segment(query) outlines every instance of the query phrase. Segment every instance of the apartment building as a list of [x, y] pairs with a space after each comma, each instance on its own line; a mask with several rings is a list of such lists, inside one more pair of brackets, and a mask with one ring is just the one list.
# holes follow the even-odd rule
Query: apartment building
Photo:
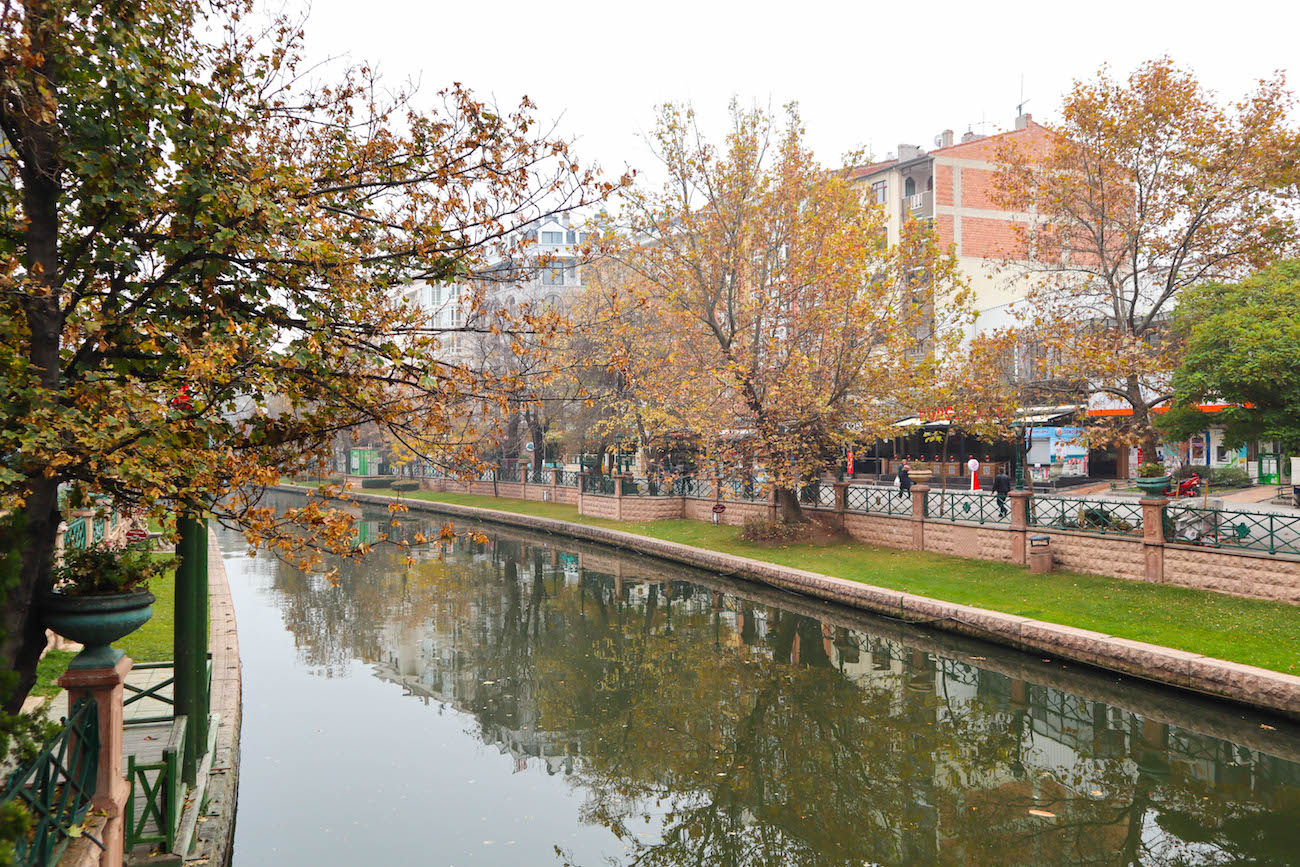
[[970, 327], [968, 338], [983, 330], [1012, 325], [1011, 305], [1024, 295], [1016, 282], [994, 272], [1000, 259], [1015, 255], [1017, 244], [1012, 228], [1014, 222], [1027, 220], [1030, 215], [1002, 209], [995, 200], [993, 183], [999, 147], [1009, 141], [1032, 151], [1047, 146], [1049, 133], [1028, 114], [1020, 115], [1011, 131], [987, 136], [968, 131], [956, 141], [951, 128], [934, 137], [934, 150], [927, 151], [917, 145], [903, 144], [885, 160], [855, 169], [852, 178], [864, 187], [864, 194], [887, 209], [889, 242], [898, 242], [902, 227], [909, 219], [934, 221], [942, 245], [955, 245], [962, 271], [971, 282], [977, 319]]

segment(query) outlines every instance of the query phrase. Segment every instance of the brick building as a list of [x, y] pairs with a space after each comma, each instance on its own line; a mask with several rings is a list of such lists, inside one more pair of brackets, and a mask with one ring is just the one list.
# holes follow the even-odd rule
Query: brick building
[[887, 207], [889, 242], [896, 242], [907, 219], [934, 220], [942, 245], [955, 245], [962, 271], [971, 280], [977, 317], [967, 337], [973, 337], [977, 331], [1011, 325], [1010, 305], [1024, 295], [1014, 282], [994, 273], [999, 260], [1016, 256], [1017, 240], [1012, 228], [1014, 222], [1027, 220], [1030, 215], [1005, 210], [995, 202], [993, 183], [999, 147], [1010, 140], [1031, 151], [1046, 147], [1049, 133], [1026, 113], [1017, 118], [1013, 130], [987, 137], [969, 132], [955, 142], [953, 130], [946, 130], [935, 138], [935, 149], [928, 152], [915, 145], [902, 144], [886, 160], [856, 169], [852, 175], [872, 200]]

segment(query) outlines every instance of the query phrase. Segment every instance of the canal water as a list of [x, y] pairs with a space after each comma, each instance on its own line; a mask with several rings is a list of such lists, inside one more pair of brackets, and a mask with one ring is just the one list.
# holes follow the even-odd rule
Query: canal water
[[[462, 541], [419, 555], [414, 565], [381, 546], [360, 563], [341, 563], [334, 583], [262, 555], [250, 559], [237, 535], [221, 538], [236, 606], [244, 670], [242, 763], [234, 860], [236, 867], [259, 865], [918, 865], [1279, 865], [1300, 864], [1300, 733], [1283, 721], [1043, 658], [1013, 652], [572, 540], [483, 527], [486, 542]], [[387, 530], [387, 514], [365, 513], [362, 537]], [[402, 533], [437, 527], [404, 519]]]

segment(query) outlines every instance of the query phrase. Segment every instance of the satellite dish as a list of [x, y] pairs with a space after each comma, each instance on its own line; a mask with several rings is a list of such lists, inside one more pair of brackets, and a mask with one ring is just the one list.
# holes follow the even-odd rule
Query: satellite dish
[[942, 147], [943, 139], [942, 134], [935, 136], [934, 140], [934, 147]]

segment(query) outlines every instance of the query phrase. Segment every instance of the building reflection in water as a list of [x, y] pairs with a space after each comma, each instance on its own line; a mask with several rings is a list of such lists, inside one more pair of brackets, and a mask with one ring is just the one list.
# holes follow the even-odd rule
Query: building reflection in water
[[1300, 741], [1291, 732], [1262, 728], [1228, 710], [1090, 674], [1075, 675], [1032, 659], [660, 564], [592, 549], [565, 552], [563, 542], [495, 535], [487, 544], [454, 543], [441, 560], [427, 552], [411, 567], [391, 550], [342, 566], [337, 587], [282, 566], [276, 573], [277, 596], [306, 663], [325, 676], [354, 658], [370, 662], [376, 674], [433, 707], [466, 715], [484, 741], [515, 757], [514, 770], [563, 775], [584, 793], [583, 821], [607, 827], [626, 844], [628, 864], [1300, 864], [1300, 765]]

